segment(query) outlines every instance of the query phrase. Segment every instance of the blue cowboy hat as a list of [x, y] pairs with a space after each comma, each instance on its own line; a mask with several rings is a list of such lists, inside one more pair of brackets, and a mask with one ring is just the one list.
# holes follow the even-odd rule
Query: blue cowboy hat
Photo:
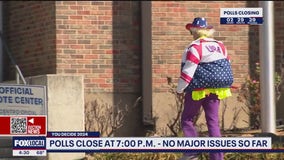
[[195, 18], [194, 19], [192, 23], [185, 24], [187, 25], [185, 26], [187, 30], [190, 30], [192, 28], [207, 29], [211, 29], [214, 27], [212, 26], [207, 25], [207, 22], [205, 18], [203, 17], [197, 17]]

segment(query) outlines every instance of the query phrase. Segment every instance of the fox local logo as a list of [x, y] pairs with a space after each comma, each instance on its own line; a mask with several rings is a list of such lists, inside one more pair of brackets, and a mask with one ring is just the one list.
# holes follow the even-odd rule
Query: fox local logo
[[45, 148], [46, 146], [45, 137], [13, 137], [13, 148]]
[[38, 146], [43, 147], [45, 145], [45, 141], [43, 140], [15, 140], [15, 147], [19, 147], [19, 146], [23, 147], [22, 146], [26, 147], [30, 146], [35, 147], [40, 147]]
[[221, 8], [220, 11], [220, 17], [263, 17], [263, 9], [261, 8]]

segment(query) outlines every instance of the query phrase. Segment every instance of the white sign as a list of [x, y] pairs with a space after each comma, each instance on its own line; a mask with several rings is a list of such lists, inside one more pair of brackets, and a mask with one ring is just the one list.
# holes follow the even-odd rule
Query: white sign
[[0, 115], [45, 115], [46, 113], [46, 88], [45, 86], [35, 85], [28, 85], [0, 84]]
[[242, 25], [246, 24], [251, 25], [259, 25], [263, 24], [263, 9], [261, 8], [221, 8], [220, 11], [220, 24], [235, 25]]
[[220, 11], [220, 15], [221, 19], [223, 17], [249, 17], [247, 18], [252, 17], [263, 17], [263, 9], [261, 8], [221, 8]]

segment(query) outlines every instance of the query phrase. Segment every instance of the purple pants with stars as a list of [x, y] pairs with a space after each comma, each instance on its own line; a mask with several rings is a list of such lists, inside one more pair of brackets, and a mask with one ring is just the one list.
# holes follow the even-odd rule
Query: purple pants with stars
[[[209, 134], [210, 137], [221, 137], [221, 134], [219, 124], [219, 118], [218, 114], [220, 102], [216, 94], [211, 94], [200, 100], [196, 101], [192, 99], [192, 95], [191, 92], [189, 92], [185, 94], [184, 109], [182, 113], [181, 120], [182, 129], [185, 137], [198, 137], [198, 134], [193, 123], [193, 121], [194, 117], [198, 114], [201, 107], [202, 106], [205, 113], [205, 116]], [[210, 160], [223, 160], [223, 153], [219, 152], [213, 152], [215, 153], [210, 153], [209, 158], [210, 156]], [[193, 155], [197, 153], [195, 153], [185, 153], [185, 155]]]

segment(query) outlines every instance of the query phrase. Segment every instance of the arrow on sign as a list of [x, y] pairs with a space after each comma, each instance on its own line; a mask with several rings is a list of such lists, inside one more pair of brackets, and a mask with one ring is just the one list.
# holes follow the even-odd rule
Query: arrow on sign
[[34, 124], [34, 118], [30, 118], [32, 119], [29, 120], [27, 121], [33, 124]]

